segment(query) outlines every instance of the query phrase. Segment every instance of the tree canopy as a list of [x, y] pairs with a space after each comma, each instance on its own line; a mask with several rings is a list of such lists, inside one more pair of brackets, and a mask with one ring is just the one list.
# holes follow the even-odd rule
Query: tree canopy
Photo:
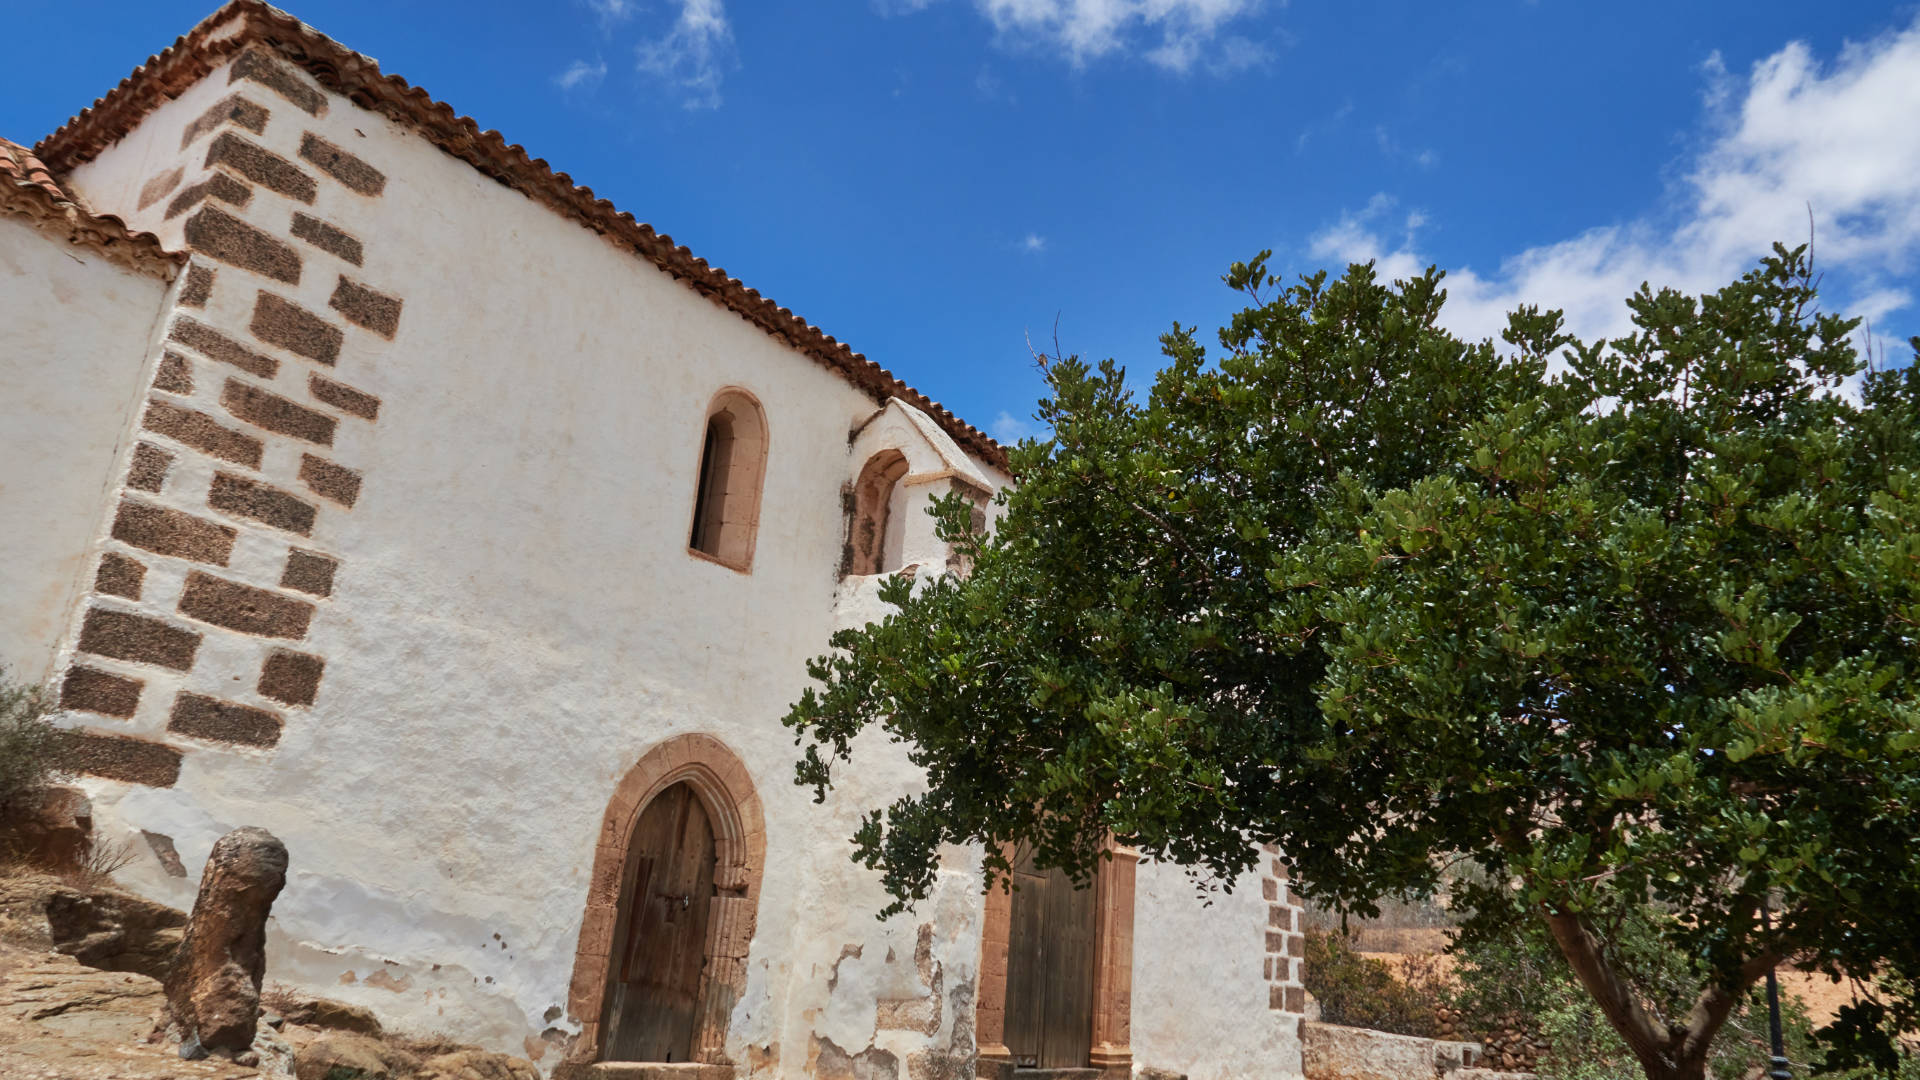
[[[837, 635], [787, 721], [806, 745], [797, 778], [822, 795], [863, 729], [883, 728], [927, 771], [928, 788], [865, 818], [855, 848], [901, 905], [927, 894], [943, 843], [982, 843], [997, 875], [1012, 844], [1083, 877], [1110, 833], [1157, 858], [1230, 882], [1270, 842], [1284, 849], [1305, 896], [1362, 915], [1381, 897], [1437, 889], [1450, 866], [1477, 866], [1485, 906], [1520, 903], [1540, 918], [1650, 1077], [1699, 1077], [1710, 1041], [1754, 980], [1784, 958], [1843, 976], [1920, 973], [1920, 654], [1920, 383], [1912, 367], [1864, 373], [1851, 321], [1819, 310], [1807, 250], [1778, 248], [1748, 275], [1700, 298], [1646, 287], [1628, 301], [1636, 331], [1613, 342], [1571, 339], [1556, 312], [1515, 311], [1500, 346], [1460, 341], [1441, 327], [1442, 274], [1383, 284], [1368, 265], [1283, 286], [1259, 256], [1225, 277], [1247, 300], [1209, 354], [1190, 327], [1162, 338], [1167, 362], [1140, 400], [1116, 364], [1052, 358], [1038, 414], [1052, 437], [1020, 444], [995, 532], [978, 536], [958, 499], [936, 507], [944, 535], [967, 548], [972, 570], [913, 590], [904, 578], [888, 583], [886, 620]], [[1700, 973], [1700, 994], [1681, 1012], [1643, 991], [1609, 944], [1609, 928], [1650, 903], [1666, 913], [1662, 939]], [[1888, 1055], [1887, 1023], [1913, 1024], [1913, 1001], [1895, 996], [1847, 1014], [1832, 1062]]]

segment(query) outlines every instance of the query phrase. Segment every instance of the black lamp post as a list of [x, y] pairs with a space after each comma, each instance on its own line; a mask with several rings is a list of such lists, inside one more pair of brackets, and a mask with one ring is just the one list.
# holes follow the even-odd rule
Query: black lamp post
[[[1766, 985], [1769, 1013], [1771, 1052], [1769, 1076], [1772, 1080], [1791, 1080], [1792, 1075], [1788, 1060], [1785, 1054], [1777, 980], [1774, 968], [1770, 967], [1766, 974]], [[1766, 904], [1763, 900], [1761, 911], [1763, 933], [1770, 935], [1770, 920]]]

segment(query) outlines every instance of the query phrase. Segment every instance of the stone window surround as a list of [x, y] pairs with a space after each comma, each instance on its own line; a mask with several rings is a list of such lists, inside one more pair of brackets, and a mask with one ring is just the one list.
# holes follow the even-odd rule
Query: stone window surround
[[[1102, 1071], [1102, 1080], [1129, 1080], [1132, 1070], [1130, 1015], [1136, 868], [1140, 853], [1108, 838], [1103, 849], [1107, 856], [1094, 874], [1096, 925], [1093, 1026], [1089, 1065]], [[998, 884], [985, 893], [976, 1028], [980, 1076], [990, 1076], [1013, 1064], [1013, 1054], [1004, 1042], [1012, 896], [1008, 888]], [[1009, 865], [1014, 862], [1015, 853], [1010, 846], [1004, 849]]]
[[[687, 531], [687, 554], [697, 559], [716, 563], [740, 573], [750, 573], [756, 545], [770, 437], [765, 411], [757, 395], [735, 384], [717, 391], [702, 416], [695, 445], [703, 447], [696, 457]], [[728, 497], [724, 498], [718, 554], [701, 550], [693, 544], [693, 522], [699, 516], [706, 435], [713, 418], [724, 411], [732, 413], [736, 428], [729, 462]], [[738, 430], [743, 418], [758, 429], [749, 434]], [[731, 490], [736, 482], [744, 489], [736, 498]], [[744, 530], [744, 537], [731, 530]]]
[[[599, 835], [569, 994], [569, 1014], [582, 1023], [567, 1064], [598, 1062], [604, 1041], [603, 1010], [632, 833], [646, 805], [673, 784], [687, 782], [699, 797], [714, 827], [716, 889], [743, 897], [749, 911], [756, 911], [765, 865], [766, 836], [763, 809], [745, 765], [719, 738], [699, 733], [671, 737], [644, 754], [618, 784], [608, 804]], [[731, 1004], [744, 989], [745, 963], [718, 963], [709, 955], [699, 996], [703, 1005], [723, 1000], [729, 1006], [724, 1012], [704, 1007], [695, 1036], [696, 1059], [709, 1064], [726, 1064], [724, 1049]], [[731, 987], [712, 988], [706, 983], [717, 975], [730, 981]], [[722, 942], [710, 932], [707, 946], [710, 951]]]
[[899, 565], [888, 566], [885, 557], [886, 534], [890, 524], [890, 507], [894, 492], [906, 477], [909, 468], [907, 458], [899, 448], [888, 447], [876, 451], [863, 466], [851, 490], [851, 513], [848, 526], [842, 576], [866, 576], [899, 570]]

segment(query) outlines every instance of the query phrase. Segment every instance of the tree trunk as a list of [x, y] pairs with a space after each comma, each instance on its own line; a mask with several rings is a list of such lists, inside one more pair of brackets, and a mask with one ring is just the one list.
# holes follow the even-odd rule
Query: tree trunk
[[1636, 992], [1607, 960], [1601, 944], [1577, 915], [1552, 910], [1543, 904], [1542, 913], [1557, 944], [1584, 987], [1635, 1056], [1649, 1080], [1704, 1080], [1708, 1054], [1714, 1039], [1749, 986], [1783, 958], [1774, 952], [1748, 960], [1735, 975], [1736, 986], [1709, 985], [1700, 995], [1683, 1026], [1662, 1027], [1644, 1009]]

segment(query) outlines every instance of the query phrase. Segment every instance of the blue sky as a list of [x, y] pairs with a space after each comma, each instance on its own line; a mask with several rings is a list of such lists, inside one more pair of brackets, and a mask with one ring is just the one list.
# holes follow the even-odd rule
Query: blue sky
[[[1175, 320], [1211, 329], [1235, 307], [1218, 278], [1228, 263], [1268, 247], [1288, 273], [1375, 257], [1393, 274], [1434, 262], [1454, 271], [1455, 329], [1484, 336], [1517, 301], [1568, 307], [1576, 329], [1595, 335], [1620, 327], [1620, 298], [1646, 278], [1702, 289], [1734, 275], [1774, 238], [1802, 239], [1811, 202], [1832, 305], [1866, 315], [1891, 343], [1920, 332], [1920, 9], [1914, 3], [1494, 0], [1482, 3], [1283, 0], [853, 0], [799, 4], [735, 0], [559, 0], [541, 3], [314, 0], [289, 10], [547, 160], [997, 434], [1019, 435], [1039, 388], [1026, 341], [1064, 349], [1149, 370], [1157, 361], [1157, 337]], [[8, 12], [10, 88], [0, 102], [0, 135], [34, 142], [210, 11], [209, 2], [29, 4]]]

